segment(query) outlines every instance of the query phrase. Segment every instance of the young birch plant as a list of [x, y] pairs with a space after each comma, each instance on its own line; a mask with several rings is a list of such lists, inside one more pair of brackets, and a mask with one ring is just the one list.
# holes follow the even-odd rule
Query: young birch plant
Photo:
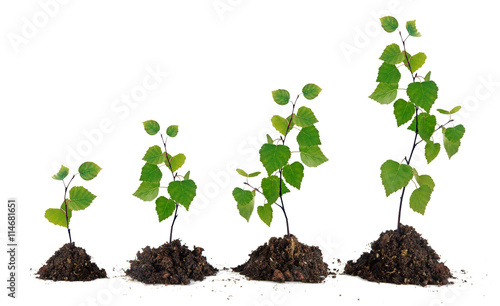
[[[401, 189], [397, 228], [399, 234], [402, 207], [405, 191], [412, 180], [415, 187], [410, 197], [410, 208], [423, 215], [435, 186], [433, 179], [428, 175], [421, 175], [410, 164], [415, 149], [420, 143], [425, 142], [425, 156], [427, 163], [431, 163], [439, 154], [442, 145], [434, 137], [436, 132], [442, 130], [443, 146], [449, 158], [458, 152], [465, 129], [461, 124], [451, 127], [447, 125], [454, 123], [452, 116], [462, 108], [457, 106], [448, 111], [441, 109], [437, 109], [438, 113], [445, 115], [443, 123], [438, 123], [438, 117], [430, 112], [438, 96], [438, 87], [431, 77], [430, 70], [424, 77], [421, 72], [427, 56], [421, 52], [411, 55], [407, 52], [406, 45], [408, 38], [421, 37], [414, 20], [406, 23], [407, 34], [406, 39], [398, 28], [398, 21], [392, 16], [380, 18], [383, 29], [388, 33], [397, 32], [402, 44], [402, 51], [399, 44], [394, 43], [387, 46], [380, 57], [383, 62], [378, 71], [377, 80], [378, 84], [375, 90], [369, 97], [381, 104], [390, 104], [395, 100], [393, 105], [396, 122], [398, 127], [411, 121], [407, 129], [414, 132], [414, 138], [410, 154], [401, 161], [388, 160], [381, 165], [381, 179], [387, 196]], [[400, 84], [401, 74], [400, 69], [410, 74], [411, 80], [406, 89], [402, 89]], [[396, 99], [399, 90], [405, 90], [407, 98]]]
[[[244, 185], [251, 189], [247, 190], [238, 187], [233, 190], [233, 196], [237, 203], [237, 208], [241, 216], [249, 221], [254, 209], [256, 192], [265, 197], [265, 204], [257, 207], [257, 212], [261, 220], [270, 227], [273, 217], [273, 205], [279, 207], [284, 215], [286, 224], [287, 236], [291, 236], [283, 196], [290, 191], [286, 183], [300, 190], [304, 174], [304, 165], [310, 167], [317, 167], [328, 160], [319, 147], [321, 143], [318, 129], [314, 125], [318, 121], [312, 110], [304, 105], [296, 110], [299, 98], [302, 94], [308, 100], [316, 98], [321, 91], [320, 87], [314, 84], [306, 84], [299, 95], [294, 100], [290, 100], [290, 94], [287, 90], [281, 89], [272, 92], [273, 101], [282, 106], [291, 104], [291, 114], [286, 118], [276, 115], [271, 118], [272, 125], [280, 135], [276, 138], [267, 135], [267, 143], [263, 145], [259, 151], [261, 162], [267, 173], [267, 177], [262, 178], [260, 186], [255, 187], [249, 183], [249, 179], [259, 176], [260, 172], [249, 173], [237, 168], [238, 173], [246, 178]], [[286, 145], [287, 138], [293, 130], [299, 130], [296, 139], [298, 146], [298, 151], [291, 152], [290, 147]], [[292, 152], [300, 155], [300, 161], [292, 161]]]
[[[95, 178], [102, 169], [96, 164], [92, 162], [85, 162], [79, 166], [77, 174], [73, 174], [67, 184], [64, 180], [69, 175], [69, 169], [62, 164], [61, 167], [57, 174], [53, 175], [52, 178], [56, 180], [62, 181], [64, 188], [64, 199], [60, 208], [50, 208], [45, 211], [45, 218], [52, 223], [67, 228], [70, 243], [72, 243], [71, 231], [69, 226], [73, 211], [77, 211], [86, 209], [92, 203], [96, 196], [82, 186], [75, 186], [70, 189], [69, 188], [74, 179], [78, 174], [85, 181], [89, 181]], [[68, 196], [68, 188], [69, 190], [69, 199]]]
[[[142, 168], [140, 179], [141, 183], [138, 189], [133, 195], [144, 201], [151, 201], [155, 200], [159, 223], [173, 215], [173, 219], [170, 229], [170, 238], [169, 242], [172, 242], [172, 234], [174, 225], [178, 215], [178, 209], [181, 204], [187, 211], [196, 194], [197, 187], [194, 181], [190, 179], [190, 170], [183, 176], [178, 174], [177, 170], [181, 168], [186, 160], [186, 156], [181, 153], [171, 156], [167, 151], [167, 139], [176, 137], [178, 133], [178, 125], [172, 125], [167, 128], [165, 136], [160, 133], [163, 149], [157, 145], [150, 147], [145, 154], [143, 159], [146, 163]], [[143, 122], [144, 130], [150, 135], [155, 135], [159, 133], [160, 127], [156, 121], [152, 120]], [[167, 172], [171, 175], [172, 181], [166, 186], [161, 186], [160, 184], [163, 174], [160, 167], [167, 167]], [[169, 197], [161, 196], [158, 197], [160, 188], [167, 189]]]

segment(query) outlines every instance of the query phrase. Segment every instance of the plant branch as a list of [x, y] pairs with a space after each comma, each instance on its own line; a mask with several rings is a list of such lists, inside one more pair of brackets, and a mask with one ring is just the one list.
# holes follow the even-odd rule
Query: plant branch
[[177, 215], [179, 204], [177, 203], [175, 203], [176, 207], [175, 209], [174, 216], [171, 226], [170, 230], [170, 234], [169, 243], [173, 242], [172, 241], [172, 237], [174, 224], [178, 216], [178, 213]]
[[74, 174], [70, 180], [67, 185], [63, 182], [64, 188], [65, 186], [64, 197], [64, 201], [66, 222], [68, 232], [70, 243], [71, 244], [72, 242], [71, 233], [69, 225], [68, 213], [67, 196], [67, 191], [73, 179], [75, 178], [76, 174]]
[[168, 167], [172, 174], [173, 178], [174, 182], [176, 178], [176, 177], [172, 169], [171, 163], [168, 157], [168, 155], [166, 147], [166, 138], [164, 139], [162, 134], [160, 133], [161, 138], [164, 146], [165, 152], [165, 156], [168, 163]]

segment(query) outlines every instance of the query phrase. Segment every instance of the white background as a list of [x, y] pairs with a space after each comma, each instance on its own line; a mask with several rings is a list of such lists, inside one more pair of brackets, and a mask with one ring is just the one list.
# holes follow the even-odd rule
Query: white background
[[[498, 143], [496, 136], [500, 74], [497, 10], [492, 1], [476, 1], [467, 5], [454, 1], [233, 1], [68, 1], [49, 6], [50, 16], [43, 10], [44, 1], [0, 2], [1, 202], [12, 196], [18, 199], [19, 283], [17, 305], [51, 300], [53, 305], [124, 305], [150, 302], [163, 303], [173, 301], [247, 305], [276, 305], [326, 302], [350, 305], [394, 305], [404, 301], [405, 305], [491, 305], [498, 301], [498, 242]], [[165, 130], [169, 124], [179, 124], [179, 135], [168, 142], [170, 153], [184, 153], [188, 158], [180, 173], [189, 170], [198, 187], [198, 197], [189, 213], [182, 209], [173, 234], [189, 246], [202, 246], [209, 261], [219, 268], [235, 266], [245, 261], [250, 252], [271, 237], [285, 234], [284, 217], [277, 209], [270, 229], [254, 215], [248, 224], [238, 213], [231, 192], [244, 181], [231, 168], [238, 167], [251, 171], [264, 171], [258, 160], [258, 149], [272, 129], [270, 119], [274, 114], [290, 112], [290, 106], [279, 106], [272, 101], [271, 91], [282, 87], [295, 96], [306, 83], [316, 83], [324, 89], [314, 101], [298, 100], [316, 112], [323, 150], [330, 160], [318, 168], [307, 168], [301, 191], [294, 190], [285, 198], [292, 231], [302, 242], [320, 247], [330, 268], [341, 268], [348, 259], [356, 259], [382, 231], [396, 227], [398, 193], [386, 198], [379, 177], [379, 166], [387, 159], [402, 160], [411, 148], [412, 133], [396, 126], [391, 106], [383, 106], [368, 98], [374, 89], [380, 54], [386, 45], [400, 41], [397, 33], [387, 34], [379, 26], [378, 18], [390, 14], [398, 18], [402, 32], [406, 21], [415, 19], [422, 37], [407, 39], [408, 53], [426, 52], [427, 60], [420, 73], [432, 70], [432, 79], [439, 85], [439, 97], [434, 107], [448, 109], [462, 104], [462, 111], [454, 118], [467, 128], [459, 153], [449, 160], [444, 152], [428, 166], [423, 158], [423, 146], [418, 148], [412, 163], [421, 173], [431, 175], [437, 185], [424, 217], [404, 205], [402, 222], [416, 227], [460, 279], [455, 286], [425, 288], [371, 283], [343, 274], [322, 284], [279, 284], [245, 281], [229, 271], [190, 286], [147, 286], [121, 277], [128, 263], [143, 246], [158, 246], [168, 239], [170, 220], [158, 223], [153, 201], [148, 204], [132, 196], [138, 185], [143, 156], [149, 146], [162, 144], [158, 136], [149, 136], [143, 131], [142, 121], [155, 118]], [[68, 239], [66, 229], [52, 225], [44, 217], [44, 210], [61, 205], [64, 185], [50, 178], [64, 163], [74, 173], [80, 163], [90, 159], [104, 168], [91, 183], [75, 178], [74, 185], [83, 185], [98, 197], [86, 211], [75, 212], [71, 224], [73, 237], [112, 278], [86, 283], [55, 283], [38, 280], [33, 274]], [[1, 251], [2, 298], [15, 305], [6, 295], [7, 256]], [[164, 76], [147, 91], [141, 86], [152, 70], [159, 70]], [[2, 246], [6, 241], [6, 208], [2, 204], [1, 233]], [[400, 88], [411, 80], [404, 72]], [[126, 104], [124, 96], [134, 96], [130, 105]]]

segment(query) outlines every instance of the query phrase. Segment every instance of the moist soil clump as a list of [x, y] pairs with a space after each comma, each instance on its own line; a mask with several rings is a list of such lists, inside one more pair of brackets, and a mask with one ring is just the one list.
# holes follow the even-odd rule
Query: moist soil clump
[[300, 243], [296, 237], [292, 235], [290, 237], [278, 238], [274, 237], [270, 238], [269, 242], [260, 246], [249, 255], [250, 257], [247, 262], [232, 269], [254, 280], [264, 280], [277, 282], [294, 281], [298, 281], [308, 283], [320, 283], [328, 276], [328, 265], [323, 261], [322, 252], [317, 246], [310, 246]]
[[89, 281], [107, 277], [106, 271], [104, 269], [100, 269], [95, 263], [91, 262], [91, 258], [82, 247], [76, 247], [74, 243], [67, 243], [54, 253], [54, 255], [47, 260], [46, 264], [41, 267], [37, 273], [39, 279], [58, 281]]
[[390, 230], [383, 232], [377, 240], [371, 243], [371, 252], [364, 252], [355, 263], [351, 260], [347, 262], [344, 273], [349, 275], [358, 276], [370, 281], [400, 284], [409, 284], [425, 286], [428, 285], [445, 285], [450, 283], [449, 280], [452, 276], [448, 267], [443, 263], [439, 261], [440, 257], [428, 244], [427, 240], [423, 238], [413, 227], [401, 224], [399, 236], [396, 230]]
[[134, 279], [147, 284], [180, 284], [185, 285], [189, 284], [191, 280], [201, 281], [207, 276], [215, 275], [218, 270], [208, 263], [205, 256], [201, 256], [203, 249], [195, 246], [192, 251], [186, 246], [181, 244], [180, 240], [176, 239], [170, 243], [166, 243], [157, 248], [146, 247], [137, 253], [136, 259], [130, 261], [130, 268], [125, 271], [126, 275]]

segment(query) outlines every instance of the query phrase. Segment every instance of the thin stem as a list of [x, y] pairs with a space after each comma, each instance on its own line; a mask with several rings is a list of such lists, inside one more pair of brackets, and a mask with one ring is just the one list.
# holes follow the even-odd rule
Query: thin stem
[[[160, 132], [160, 134], [163, 144], [165, 151], [165, 156], [168, 163], [168, 167], [172, 174], [173, 180], [174, 181], [176, 181], [176, 177], [177, 177], [173, 170], [170, 160], [169, 160], [166, 146], [166, 142], [167, 138], [164, 139], [162, 134]], [[175, 202], [176, 207], [175, 210], [174, 215], [170, 229], [169, 243], [173, 242], [172, 241], [173, 228], [176, 220], [178, 216], [178, 210], [179, 204]]]
[[70, 243], [71, 244], [72, 242], [71, 233], [69, 225], [68, 213], [67, 198], [67, 191], [73, 179], [75, 178], [76, 174], [72, 176], [72, 177], [66, 186], [63, 180], [63, 182], [64, 188], [65, 186], [64, 197], [65, 212], [66, 222], [67, 227]]
[[178, 210], [179, 204], [176, 203], [176, 209], [175, 207], [174, 217], [171, 225], [170, 232], [170, 236], [169, 243], [173, 242], [172, 241], [172, 237], [174, 224], [178, 216], [177, 212]]

